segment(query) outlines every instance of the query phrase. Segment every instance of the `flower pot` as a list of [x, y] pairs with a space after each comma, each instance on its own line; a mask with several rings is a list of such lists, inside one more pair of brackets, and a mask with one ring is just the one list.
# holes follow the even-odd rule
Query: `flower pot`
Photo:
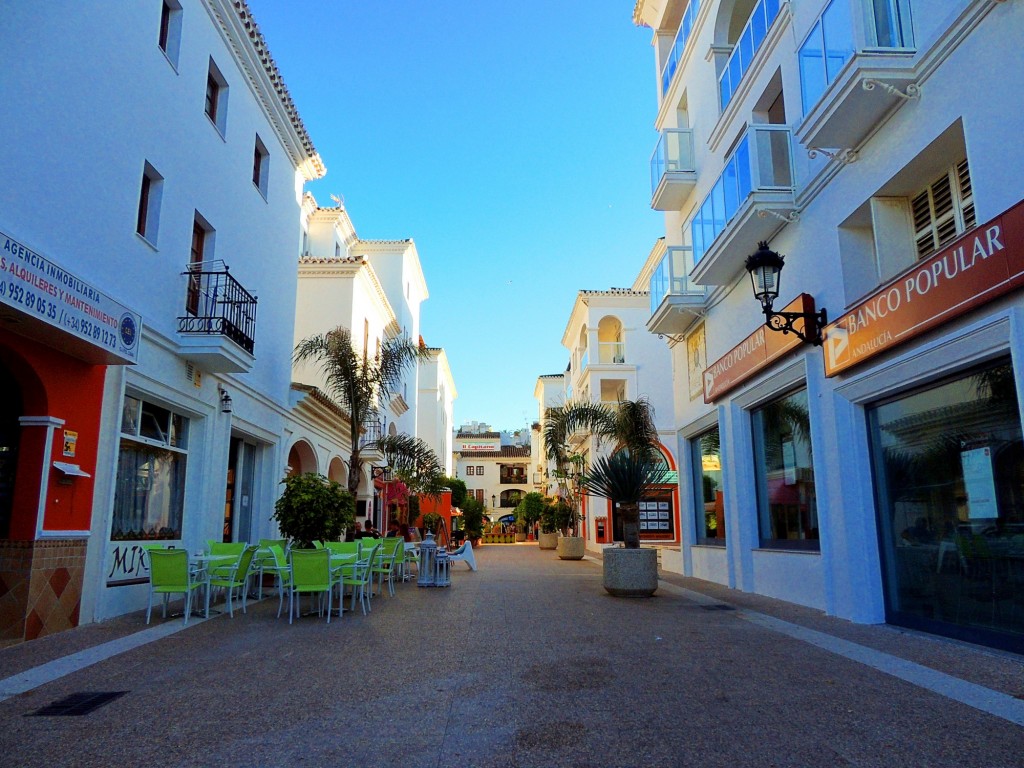
[[560, 537], [557, 542], [557, 555], [562, 560], [582, 560], [585, 553], [585, 539], [582, 537], [568, 536], [570, 537]]
[[645, 549], [630, 549], [610, 548], [603, 551], [603, 584], [606, 591], [615, 596], [626, 597], [651, 597], [658, 587], [657, 559], [657, 550], [649, 548]]
[[557, 532], [553, 533], [540, 533], [538, 538], [539, 544], [539, 548], [543, 550], [554, 550], [557, 548], [558, 536]]
[[524, 531], [523, 533], [515, 533], [515, 542], [520, 543], [527, 541], [527, 535]]

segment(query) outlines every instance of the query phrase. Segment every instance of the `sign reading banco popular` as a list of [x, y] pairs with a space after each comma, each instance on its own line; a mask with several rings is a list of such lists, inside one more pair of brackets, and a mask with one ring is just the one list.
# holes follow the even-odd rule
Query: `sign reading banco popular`
[[0, 230], [0, 303], [64, 332], [93, 347], [98, 347], [111, 362], [137, 363], [143, 318], [49, 259], [32, 250]]
[[931, 257], [917, 264], [858, 304], [824, 330], [826, 376], [832, 376], [893, 348], [931, 329], [1024, 285], [1024, 201], [990, 221], [975, 228]]

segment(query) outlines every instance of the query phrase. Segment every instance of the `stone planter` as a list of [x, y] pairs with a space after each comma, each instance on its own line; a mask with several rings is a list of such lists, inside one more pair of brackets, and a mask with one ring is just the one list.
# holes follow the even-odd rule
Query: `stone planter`
[[585, 553], [585, 541], [583, 537], [560, 537], [557, 542], [557, 555], [562, 560], [582, 560]]
[[606, 591], [615, 596], [626, 597], [651, 597], [658, 587], [657, 561], [657, 551], [653, 549], [632, 549], [608, 548], [603, 551], [603, 584]]
[[527, 541], [527, 534], [524, 532], [519, 533], [518, 531], [515, 535], [515, 542], [520, 543]]
[[557, 548], [558, 536], [557, 532], [555, 533], [540, 533], [538, 538], [539, 544], [539, 548], [543, 550], [554, 550]]

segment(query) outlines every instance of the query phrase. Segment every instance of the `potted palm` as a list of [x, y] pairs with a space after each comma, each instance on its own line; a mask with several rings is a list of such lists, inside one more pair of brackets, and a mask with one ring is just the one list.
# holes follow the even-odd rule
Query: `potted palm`
[[653, 409], [646, 397], [635, 400], [623, 400], [612, 406], [603, 403], [571, 402], [559, 408], [548, 409], [548, 420], [545, 427], [545, 447], [549, 457], [556, 465], [556, 478], [559, 470], [569, 478], [573, 475], [573, 455], [567, 451], [568, 437], [577, 432], [587, 433], [615, 450], [612, 455], [598, 458], [589, 471], [584, 471], [579, 461], [574, 472], [579, 494], [585, 493], [610, 499], [623, 525], [623, 548], [604, 549], [604, 587], [610, 594], [621, 596], [649, 596], [657, 589], [657, 550], [640, 548], [638, 507], [641, 496], [666, 479], [666, 469], [658, 448], [659, 440], [653, 420]]

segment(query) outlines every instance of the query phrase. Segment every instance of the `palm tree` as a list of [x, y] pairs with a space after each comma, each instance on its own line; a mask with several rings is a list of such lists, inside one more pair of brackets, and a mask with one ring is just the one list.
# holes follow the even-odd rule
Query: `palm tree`
[[319, 365], [324, 377], [326, 391], [349, 416], [349, 435], [351, 450], [348, 465], [348, 490], [356, 496], [362, 478], [364, 465], [359, 437], [366, 423], [377, 418], [381, 402], [399, 383], [404, 372], [429, 355], [425, 347], [416, 344], [404, 336], [387, 338], [381, 343], [379, 353], [371, 357], [355, 348], [350, 330], [340, 325], [330, 331], [305, 338], [296, 345], [292, 361], [299, 363], [311, 361]]
[[[402, 434], [381, 437], [375, 444], [383, 456], [386, 465], [391, 467], [398, 479], [406, 485], [411, 494], [438, 497], [445, 486], [445, 478], [440, 460], [434, 451], [420, 438]], [[405, 515], [400, 515], [399, 523], [407, 524], [416, 520], [401, 519]]]
[[[617, 503], [622, 522], [626, 548], [639, 548], [638, 505], [640, 498], [632, 493], [638, 485], [645, 494], [652, 486], [664, 481], [664, 463], [661, 457], [657, 430], [653, 422], [653, 408], [647, 398], [641, 397], [636, 400], [620, 400], [614, 405], [578, 401], [547, 409], [544, 434], [546, 455], [556, 466], [555, 474], [562, 486], [563, 480], [578, 479], [577, 487], [564, 486], [576, 512], [582, 489]], [[570, 453], [568, 443], [570, 435], [582, 429], [618, 451], [611, 458], [598, 460], [589, 472], [583, 472], [579, 455]], [[631, 483], [623, 482], [630, 477]]]

